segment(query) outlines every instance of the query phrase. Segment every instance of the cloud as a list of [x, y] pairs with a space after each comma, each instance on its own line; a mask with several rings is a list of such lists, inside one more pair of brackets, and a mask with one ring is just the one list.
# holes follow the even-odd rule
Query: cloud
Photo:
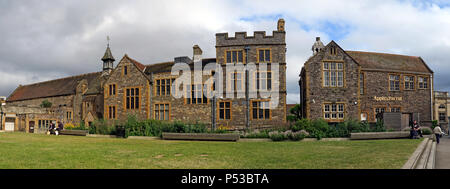
[[0, 2], [0, 73], [0, 95], [8, 95], [20, 84], [25, 84], [101, 70], [101, 59], [106, 45], [106, 36], [111, 36], [111, 46], [114, 57], [119, 60], [125, 53], [145, 64], [171, 60], [176, 56], [191, 55], [193, 44], [199, 44], [203, 50], [205, 57], [215, 57], [215, 33], [245, 31], [251, 32], [259, 30], [270, 32], [276, 28], [277, 17], [282, 17], [286, 20], [287, 40], [287, 79], [288, 103], [298, 103], [298, 76], [303, 63], [312, 55], [311, 48], [316, 36], [320, 36], [323, 42], [336, 41], [345, 49], [405, 54], [422, 57], [435, 72], [435, 88], [439, 90], [450, 90], [450, 80], [445, 73], [450, 72], [446, 57], [450, 49], [450, 5], [447, 1], [437, 0], [424, 1], [408, 0], [384, 0], [376, 1], [362, 0], [330, 1], [323, 0], [311, 1], [285, 0], [287, 1], [251, 0], [212, 1], [204, 0], [183, 1], [179, 0], [157, 1], [136, 0], [132, 1], [108, 0], [90, 1], [86, 0], [46, 1], [31, 0], [27, 1], [4, 0]]

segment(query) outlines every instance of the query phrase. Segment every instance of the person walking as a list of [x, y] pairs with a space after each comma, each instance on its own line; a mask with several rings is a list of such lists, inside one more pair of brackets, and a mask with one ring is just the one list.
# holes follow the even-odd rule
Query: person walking
[[436, 126], [434, 129], [434, 133], [436, 137], [436, 141], [438, 145], [440, 141], [440, 136], [446, 133], [442, 132], [441, 128], [439, 127], [441, 126]]

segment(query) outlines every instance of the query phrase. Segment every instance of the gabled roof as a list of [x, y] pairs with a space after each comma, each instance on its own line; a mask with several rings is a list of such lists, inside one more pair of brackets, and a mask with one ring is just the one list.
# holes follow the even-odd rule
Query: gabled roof
[[382, 53], [372, 52], [350, 51], [344, 51], [360, 64], [363, 69], [372, 69], [381, 70], [400, 71], [417, 72], [426, 73], [433, 73], [432, 71], [420, 57], [414, 56], [409, 56], [393, 54]]
[[129, 59], [131, 63], [133, 63], [140, 71], [144, 72], [146, 66], [136, 60], [135, 60], [131, 58], [126, 54], [125, 53], [125, 58]]
[[100, 76], [102, 72], [94, 72], [96, 73], [91, 73], [74, 76], [53, 80], [36, 83], [22, 86], [19, 86], [6, 100], [10, 102], [13, 101], [17, 101], [48, 97], [61, 96], [70, 95], [75, 94], [78, 83], [82, 80], [86, 79], [88, 83], [88, 88], [94, 85], [94, 83], [98, 81]]

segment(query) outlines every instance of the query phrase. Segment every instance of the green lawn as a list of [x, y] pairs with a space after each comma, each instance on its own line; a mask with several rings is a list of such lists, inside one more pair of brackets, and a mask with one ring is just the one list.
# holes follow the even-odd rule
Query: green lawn
[[136, 168], [141, 169], [170, 169], [174, 168], [189, 169], [207, 168], [230, 169], [309, 169], [342, 168], [346, 169], [375, 168], [388, 169], [401, 168], [418, 145], [421, 140], [389, 140], [355, 141], [317, 142], [215, 142], [145, 140], [82, 137], [72, 136], [51, 136], [35, 134], [15, 133], [0, 133], [0, 168], [35, 168], [91, 169], [117, 168], [122, 169]]

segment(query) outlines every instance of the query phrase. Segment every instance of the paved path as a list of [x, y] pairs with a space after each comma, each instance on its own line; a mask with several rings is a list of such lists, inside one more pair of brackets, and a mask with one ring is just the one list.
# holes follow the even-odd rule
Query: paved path
[[436, 161], [435, 168], [438, 169], [450, 169], [450, 140], [449, 136], [445, 136], [441, 138], [440, 143], [441, 144], [437, 144], [436, 155]]

